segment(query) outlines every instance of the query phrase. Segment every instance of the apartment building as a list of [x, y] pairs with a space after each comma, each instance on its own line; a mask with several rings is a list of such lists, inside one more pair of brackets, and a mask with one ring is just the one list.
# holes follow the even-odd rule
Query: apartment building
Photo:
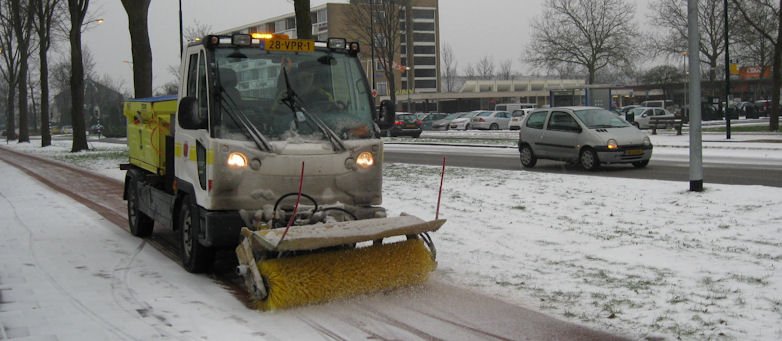
[[[410, 0], [410, 6], [405, 6], [399, 16], [400, 20], [399, 45], [397, 56], [393, 59], [398, 71], [395, 78], [396, 95], [403, 95], [408, 93], [425, 93], [438, 92], [440, 88], [440, 49], [438, 0]], [[373, 88], [377, 90], [378, 96], [388, 96], [390, 87], [381, 67], [378, 62], [372, 63], [371, 57], [370, 42], [359, 39], [355, 33], [355, 23], [351, 18], [350, 6], [360, 2], [371, 6], [385, 0], [350, 0], [354, 4], [336, 3], [327, 3], [312, 8], [311, 13], [313, 37], [318, 40], [324, 40], [329, 37], [343, 37], [353, 41], [358, 40], [362, 46], [361, 58], [370, 83], [374, 80]], [[218, 34], [263, 32], [270, 33], [283, 33], [294, 39], [297, 36], [295, 14], [291, 13], [224, 30]]]

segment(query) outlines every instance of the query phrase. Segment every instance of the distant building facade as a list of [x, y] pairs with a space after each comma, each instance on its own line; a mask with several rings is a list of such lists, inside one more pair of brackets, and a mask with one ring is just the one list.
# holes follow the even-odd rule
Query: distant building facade
[[[409, 93], [432, 93], [440, 91], [440, 49], [438, 0], [411, 0], [411, 7], [402, 9], [400, 16], [400, 31], [398, 51], [393, 63], [400, 70], [395, 78], [395, 87], [398, 95]], [[375, 62], [372, 69], [370, 42], [359, 39], [353, 31], [350, 9], [351, 4], [337, 3], [327, 3], [311, 8], [313, 38], [324, 41], [329, 37], [343, 37], [351, 41], [358, 41], [362, 46], [361, 60], [370, 83], [374, 80], [373, 88], [377, 90], [378, 96], [388, 96], [390, 87], [379, 62]], [[297, 38], [295, 12], [232, 28], [219, 32], [219, 34], [242, 33], [254, 33], [258, 32], [287, 34], [290, 38]], [[365, 2], [379, 2], [384, 0], [352, 0], [351, 3]], [[410, 71], [403, 71], [405, 67], [409, 67]], [[242, 77], [239, 73], [240, 86]]]

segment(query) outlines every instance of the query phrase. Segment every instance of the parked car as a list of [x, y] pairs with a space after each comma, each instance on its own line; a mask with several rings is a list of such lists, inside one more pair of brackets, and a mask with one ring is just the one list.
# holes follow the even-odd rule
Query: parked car
[[533, 109], [537, 107], [538, 106], [534, 103], [504, 103], [500, 104], [496, 104], [494, 110], [497, 111], [506, 111], [510, 112], [515, 110], [518, 109]]
[[655, 107], [639, 107], [631, 110], [629, 113], [633, 118], [632, 124], [641, 129], [647, 129], [651, 128], [650, 121], [650, 117], [669, 118], [675, 118], [676, 116], [672, 113], [663, 108]]
[[453, 120], [449, 124], [449, 129], [454, 130], [466, 130], [470, 129], [471, 119], [475, 116], [482, 112], [483, 112], [484, 111], [480, 110], [469, 112]]
[[511, 119], [509, 123], [509, 130], [519, 130], [524, 117], [529, 113], [533, 111], [534, 109], [529, 108], [527, 109], [518, 109], [514, 110], [511, 114]]
[[432, 121], [432, 130], [440, 131], [449, 130], [449, 126], [452, 120], [462, 117], [469, 113], [461, 112], [459, 113], [453, 113], [446, 116], [438, 120]]
[[771, 110], [771, 101], [769, 100], [757, 100], [754, 102], [758, 116], [768, 116], [768, 115]]
[[753, 118], [758, 118], [759, 116], [758, 110], [753, 102], [743, 101], [745, 102], [741, 102], [737, 105], [739, 113], [748, 119]]
[[395, 120], [393, 126], [386, 131], [386, 136], [392, 137], [403, 136], [411, 136], [418, 139], [422, 132], [422, 122], [415, 114], [407, 113], [397, 113], [395, 116]]
[[418, 118], [422, 123], [422, 130], [432, 130], [433, 122], [444, 118], [449, 114], [443, 113], [416, 113]]
[[596, 107], [557, 107], [546, 109], [538, 109], [527, 115], [520, 130], [518, 146], [522, 166], [529, 168], [534, 167], [538, 159], [548, 159], [564, 161], [573, 164], [579, 164], [586, 170], [597, 170], [602, 164], [630, 163], [638, 169], [647, 166], [652, 154], [652, 146], [650, 137], [610, 111]]
[[508, 130], [511, 117], [510, 113], [506, 111], [484, 111], [471, 118], [470, 129], [497, 130], [501, 129], [504, 130]]
[[60, 131], [61, 131], [62, 134], [71, 134], [73, 133], [73, 129], [72, 126], [68, 125], [64, 125], [66, 126], [62, 126]]

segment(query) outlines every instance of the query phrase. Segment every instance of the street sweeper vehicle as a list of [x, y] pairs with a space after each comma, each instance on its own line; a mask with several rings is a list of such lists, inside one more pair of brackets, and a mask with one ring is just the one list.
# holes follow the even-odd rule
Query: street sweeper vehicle
[[151, 236], [154, 224], [177, 231], [183, 267], [190, 272], [207, 271], [213, 262], [216, 248], [235, 248], [238, 261], [237, 271], [258, 308], [266, 310], [296, 306], [421, 283], [435, 267], [435, 250], [428, 233], [437, 230], [445, 220], [426, 221], [408, 214], [389, 218], [381, 205], [383, 146], [369, 87], [358, 56], [359, 44], [331, 38], [324, 42], [288, 39], [282, 35], [236, 34], [228, 36], [211, 35], [189, 45], [183, 54], [178, 96], [134, 99], [123, 104], [128, 124], [129, 163], [120, 167], [127, 171], [124, 191], [131, 234], [141, 237]]

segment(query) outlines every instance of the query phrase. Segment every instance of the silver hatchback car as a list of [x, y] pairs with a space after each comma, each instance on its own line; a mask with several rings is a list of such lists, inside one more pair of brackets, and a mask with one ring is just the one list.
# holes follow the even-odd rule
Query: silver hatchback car
[[580, 165], [586, 170], [597, 170], [602, 164], [629, 163], [638, 168], [647, 166], [651, 157], [653, 146], [648, 136], [612, 112], [596, 107], [556, 107], [536, 110], [526, 116], [521, 126], [518, 145], [521, 163], [526, 168], [534, 167], [538, 159], [552, 159]]

